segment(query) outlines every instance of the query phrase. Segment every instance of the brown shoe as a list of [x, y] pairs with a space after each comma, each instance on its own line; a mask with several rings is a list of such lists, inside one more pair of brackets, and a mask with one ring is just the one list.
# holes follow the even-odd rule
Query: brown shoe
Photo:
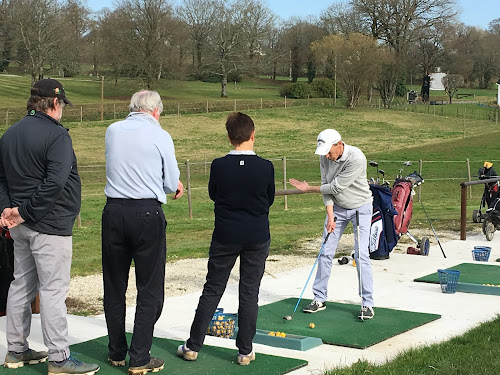
[[126, 365], [126, 361], [125, 359], [116, 361], [112, 359], [108, 356], [107, 360], [109, 364], [113, 367], [122, 367]]
[[150, 362], [142, 366], [133, 367], [129, 367], [128, 372], [129, 375], [143, 375], [149, 372], [157, 372], [163, 369], [164, 367], [164, 360], [157, 358], [155, 358], [151, 357]]

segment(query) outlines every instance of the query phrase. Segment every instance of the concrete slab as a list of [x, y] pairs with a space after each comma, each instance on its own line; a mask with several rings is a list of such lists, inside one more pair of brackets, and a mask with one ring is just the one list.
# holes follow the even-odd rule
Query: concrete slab
[[[391, 338], [364, 350], [328, 345], [321, 345], [304, 352], [259, 344], [254, 345], [255, 352], [309, 360], [309, 366], [293, 371], [295, 375], [316, 374], [333, 367], [350, 365], [362, 358], [375, 363], [382, 363], [392, 358], [405, 349], [441, 342], [461, 334], [479, 324], [495, 318], [499, 311], [500, 297], [496, 296], [466, 293], [442, 294], [439, 284], [417, 283], [412, 280], [443, 268], [450, 267], [462, 262], [472, 262], [472, 249], [476, 246], [488, 246], [492, 248], [489, 264], [500, 265], [495, 259], [500, 258], [500, 236], [496, 236], [493, 241], [487, 242], [484, 235], [470, 236], [466, 241], [455, 240], [442, 244], [447, 257], [443, 257], [438, 246], [431, 247], [429, 257], [393, 253], [388, 260], [372, 261], [375, 286], [375, 301], [377, 306], [413, 311], [441, 314], [442, 318]], [[168, 298], [155, 330], [155, 336], [182, 340], [187, 339], [200, 292]], [[299, 296], [315, 259], [314, 254], [311, 258], [311, 266], [276, 274], [276, 278], [265, 275], [262, 282], [260, 301], [261, 305], [287, 298]], [[357, 293], [357, 280], [355, 268], [350, 265], [339, 265], [335, 261], [329, 285], [329, 300], [356, 304], [361, 301]], [[68, 316], [70, 340], [71, 344], [85, 341], [107, 334], [103, 316], [91, 317]], [[238, 303], [237, 299], [238, 291], [237, 285], [228, 285], [220, 304], [226, 312], [237, 312]], [[38, 315], [33, 317], [30, 341], [31, 348], [44, 350]], [[235, 348], [234, 340], [208, 336], [204, 342], [208, 345]], [[5, 316], [0, 321], [0, 362], [6, 353]], [[135, 309], [130, 307], [127, 311], [127, 329], [131, 331]], [[303, 298], [313, 298], [310, 284], [304, 294]], [[284, 311], [283, 315], [290, 315], [292, 311]]]

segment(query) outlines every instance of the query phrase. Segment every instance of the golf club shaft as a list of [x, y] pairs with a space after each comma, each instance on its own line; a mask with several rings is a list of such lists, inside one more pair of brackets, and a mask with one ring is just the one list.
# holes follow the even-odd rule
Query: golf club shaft
[[[299, 298], [296, 304], [292, 314], [292, 318], [296, 311], [301, 300], [304, 292], [307, 286], [313, 272], [324, 249], [324, 247], [328, 239], [331, 232], [327, 233], [314, 264], [312, 269], [303, 288]], [[334, 221], [336, 221], [337, 217], [334, 217]]]
[[446, 258], [447, 258], [439, 240], [433, 226], [431, 221], [426, 211], [422, 201], [420, 201], [421, 204], [424, 212], [430, 225], [432, 229], [436, 239], [438, 243], [442, 253], [445, 259]]
[[362, 310], [363, 302], [363, 290], [361, 266], [360, 253], [359, 229], [359, 212], [360, 211], [356, 210], [356, 236], [358, 248], [358, 259], [357, 263], [359, 272], [359, 283], [361, 302], [361, 308]]

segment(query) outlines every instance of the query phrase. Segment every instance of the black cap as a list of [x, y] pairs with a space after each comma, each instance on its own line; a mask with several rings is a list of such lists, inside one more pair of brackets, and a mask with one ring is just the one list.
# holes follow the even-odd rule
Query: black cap
[[31, 89], [31, 95], [34, 95], [42, 97], [54, 97], [62, 99], [66, 104], [72, 106], [72, 103], [66, 98], [64, 89], [62, 85], [59, 81], [52, 79], [44, 79], [37, 81]]

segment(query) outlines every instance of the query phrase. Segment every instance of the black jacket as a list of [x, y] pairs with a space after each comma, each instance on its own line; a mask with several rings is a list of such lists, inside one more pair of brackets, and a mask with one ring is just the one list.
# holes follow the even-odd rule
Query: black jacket
[[213, 239], [220, 243], [231, 244], [240, 244], [247, 245], [264, 243], [270, 239], [269, 224], [268, 216], [270, 207], [273, 203], [275, 194], [274, 169], [271, 162], [255, 155], [234, 155], [230, 154], [212, 161], [209, 184], [209, 196], [215, 203], [215, 228], [213, 234]]
[[68, 131], [57, 121], [43, 112], [32, 111], [22, 120], [8, 128], [0, 140], [0, 211], [7, 207], [19, 207], [19, 212], [22, 218], [26, 220], [24, 225], [38, 232], [54, 235], [71, 235], [74, 221], [80, 210], [81, 202], [81, 184], [77, 169], [77, 162]]

